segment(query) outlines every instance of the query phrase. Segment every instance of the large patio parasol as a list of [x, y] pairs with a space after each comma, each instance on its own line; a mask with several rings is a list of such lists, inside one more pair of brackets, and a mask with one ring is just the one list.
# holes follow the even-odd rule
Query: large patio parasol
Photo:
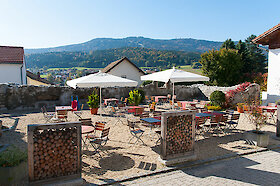
[[141, 76], [141, 80], [143, 81], [147, 80], [158, 81], [167, 83], [169, 80], [172, 84], [173, 82], [173, 93], [172, 100], [174, 104], [174, 97], [175, 93], [174, 84], [177, 82], [186, 82], [205, 81], [209, 81], [209, 78], [205, 76], [203, 76], [196, 74], [180, 70], [177, 69], [176, 70], [174, 66], [173, 68], [168, 70], [157, 72], [147, 75]]
[[81, 88], [96, 87], [100, 87], [100, 106], [101, 108], [102, 97], [101, 92], [101, 88], [114, 87], [136, 87], [138, 83], [138, 82], [131, 80], [108, 74], [100, 71], [98, 73], [85, 76], [75, 79], [67, 81], [66, 84], [71, 87], [75, 88], [79, 87]]

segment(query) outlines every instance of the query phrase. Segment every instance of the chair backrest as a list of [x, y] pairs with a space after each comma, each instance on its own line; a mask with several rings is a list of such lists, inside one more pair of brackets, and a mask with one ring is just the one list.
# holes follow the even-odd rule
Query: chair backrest
[[123, 102], [124, 98], [122, 97], [121, 96], [120, 102]]
[[206, 122], [206, 118], [204, 117], [200, 117], [195, 120], [196, 122], [196, 126], [202, 125]]
[[125, 98], [124, 101], [124, 103], [127, 103], [128, 99], [129, 98]]
[[135, 115], [138, 116], [142, 114], [144, 110], [144, 108], [135, 108]]
[[79, 119], [80, 122], [81, 120], [81, 124], [84, 125], [88, 126], [92, 126], [92, 122], [91, 118], [87, 118], [83, 119]]
[[43, 114], [46, 114], [46, 109], [44, 105], [42, 108], [41, 106], [41, 110]]
[[223, 122], [227, 122], [228, 118], [228, 116], [229, 115], [225, 114], [221, 117], [221, 120], [219, 121]]
[[172, 99], [171, 98], [171, 94], [168, 94], [167, 97], [168, 100]]
[[178, 107], [182, 108], [183, 107], [181, 102], [178, 101], [178, 103], [177, 101]]
[[83, 110], [84, 104], [83, 105], [82, 103], [80, 111], [81, 110]]
[[110, 127], [107, 128], [102, 130], [101, 137], [102, 138], [107, 138], [108, 140], [109, 130], [110, 132]]
[[220, 121], [221, 117], [222, 116], [213, 115], [210, 120], [210, 123], [218, 123]]
[[149, 116], [149, 112], [144, 112], [139, 116], [142, 118], [148, 118]]
[[105, 127], [105, 123], [97, 122], [95, 124], [95, 130], [102, 131], [103, 131]]
[[111, 107], [111, 110], [113, 114], [116, 114], [116, 110], [115, 107]]
[[71, 106], [73, 111], [77, 111], [78, 109], [78, 104], [77, 100], [73, 100], [71, 103]]
[[239, 113], [237, 114], [233, 114], [231, 118], [231, 120], [239, 120], [240, 114]]
[[67, 117], [68, 111], [64, 110], [58, 110], [57, 113], [57, 118], [64, 119], [68, 118]]
[[170, 105], [174, 105], [173, 104], [172, 100], [169, 100]]
[[150, 109], [151, 111], [155, 111], [155, 103], [153, 102], [150, 107]]

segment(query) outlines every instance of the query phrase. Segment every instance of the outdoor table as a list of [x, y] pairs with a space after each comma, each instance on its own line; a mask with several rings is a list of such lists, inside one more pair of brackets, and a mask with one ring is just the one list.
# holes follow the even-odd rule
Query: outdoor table
[[129, 113], [134, 113], [135, 114], [137, 109], [141, 109], [144, 107], [136, 106], [126, 106], [128, 107], [123, 107], [124, 110], [125, 108], [128, 112]]
[[156, 103], [162, 103], [167, 100], [167, 96], [153, 96]]
[[213, 116], [209, 113], [196, 113], [195, 117], [197, 118], [202, 117], [209, 117]]
[[107, 98], [109, 99], [104, 99], [104, 105], [108, 106], [109, 104], [111, 106], [119, 104], [118, 103], [118, 99], [114, 98]]
[[152, 129], [154, 126], [159, 125], [160, 125], [161, 121], [161, 120], [154, 118], [150, 117], [152, 118], [141, 118], [141, 120], [147, 123], [148, 123], [148, 125], [150, 128], [150, 134], [151, 136]]
[[70, 106], [56, 106], [55, 109], [57, 111], [72, 111], [72, 107]]

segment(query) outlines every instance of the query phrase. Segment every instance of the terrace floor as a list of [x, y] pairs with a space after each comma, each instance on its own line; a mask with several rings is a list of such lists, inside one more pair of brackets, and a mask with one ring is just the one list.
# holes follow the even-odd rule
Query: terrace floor
[[[90, 146], [88, 150], [84, 148], [82, 159], [82, 177], [89, 183], [99, 184], [109, 182], [138, 174], [149, 173], [165, 168], [158, 160], [159, 154], [159, 147], [156, 143], [157, 140], [156, 135], [149, 136], [150, 128], [143, 126], [140, 127], [145, 131], [143, 138], [142, 138], [146, 145], [129, 143], [128, 142], [131, 137], [125, 118], [121, 118], [124, 124], [117, 122], [115, 118], [111, 116], [101, 116], [91, 115], [89, 110], [84, 110], [82, 117], [85, 118], [92, 118], [93, 121], [106, 121], [108, 127], [110, 127], [109, 140], [106, 146], [107, 153], [102, 153], [100, 158], [97, 154], [91, 153], [95, 150]], [[243, 113], [241, 115], [237, 129], [228, 131], [227, 134], [216, 132], [218, 133], [210, 133], [205, 136], [198, 136], [195, 146], [197, 155], [199, 160], [207, 159], [228, 154], [235, 154], [249, 152], [257, 150], [259, 147], [245, 144], [245, 133], [253, 129], [253, 125], [248, 120]], [[11, 126], [16, 122], [18, 122], [15, 130], [6, 131], [0, 139], [0, 144], [14, 144], [23, 149], [27, 149], [27, 125], [45, 123], [45, 121], [42, 113], [34, 112], [22, 112], [4, 113], [0, 114], [0, 118], [3, 122], [3, 126]], [[280, 145], [280, 141], [276, 140], [271, 137], [275, 135], [276, 128], [274, 124], [269, 124], [262, 129], [271, 135], [270, 145]], [[68, 113], [68, 121], [78, 121], [78, 117], [71, 112]]]

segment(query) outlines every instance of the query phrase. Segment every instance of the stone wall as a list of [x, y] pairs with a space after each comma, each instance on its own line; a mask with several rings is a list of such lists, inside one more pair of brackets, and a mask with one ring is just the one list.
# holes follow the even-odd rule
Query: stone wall
[[[54, 109], [55, 105], [71, 105], [71, 96], [77, 97], [78, 95], [80, 103], [84, 104], [85, 108], [87, 108], [86, 102], [87, 100], [87, 96], [92, 93], [94, 88], [79, 88], [75, 89], [68, 87], [46, 86], [26, 86], [28, 85], [20, 86], [4, 84], [0, 84], [0, 110], [31, 110], [33, 109], [38, 110], [44, 105], [50, 109]], [[216, 90], [226, 91], [237, 87], [219, 87], [213, 86], [199, 85], [185, 86], [179, 85], [175, 87], [175, 92], [178, 100], [193, 100], [191, 99], [207, 100], [212, 92]], [[102, 89], [102, 98], [117, 97], [115, 98], [127, 97], [130, 90], [135, 88], [106, 88]], [[172, 86], [168, 85], [167, 88], [158, 88], [156, 84], [150, 84], [139, 89], [144, 90], [145, 94], [149, 96], [156, 95], [163, 95], [172, 94]], [[255, 94], [259, 94], [259, 91], [252, 90], [247, 92]], [[238, 98], [238, 102], [242, 102]]]

